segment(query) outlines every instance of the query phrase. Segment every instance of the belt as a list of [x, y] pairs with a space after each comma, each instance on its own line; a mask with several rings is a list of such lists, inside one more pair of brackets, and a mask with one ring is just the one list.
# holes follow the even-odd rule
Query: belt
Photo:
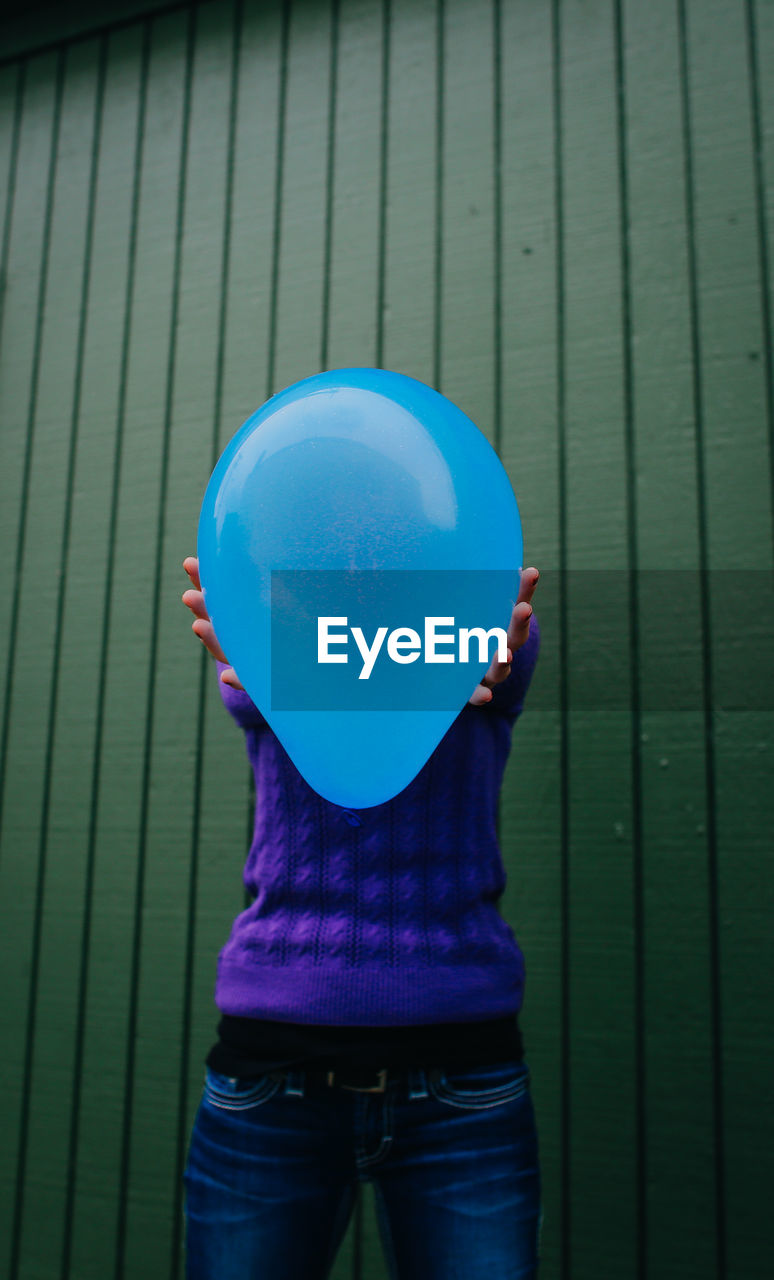
[[365, 1093], [384, 1093], [386, 1089], [388, 1069], [384, 1068], [379, 1070], [347, 1071], [330, 1071], [325, 1074], [325, 1083], [330, 1087], [335, 1087]]
[[[311, 1068], [298, 1073], [314, 1084], [366, 1093], [385, 1093], [389, 1076], [394, 1079], [397, 1073], [392, 1072], [387, 1068], [380, 1069], [356, 1068], [328, 1071]], [[273, 1078], [284, 1081], [297, 1073], [280, 1071], [270, 1073]]]

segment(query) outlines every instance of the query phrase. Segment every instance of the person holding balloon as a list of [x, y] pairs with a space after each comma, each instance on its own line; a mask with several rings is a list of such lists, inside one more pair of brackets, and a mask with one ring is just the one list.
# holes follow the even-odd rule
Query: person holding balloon
[[[227, 641], [206, 592], [216, 573], [202, 573], [201, 555], [183, 561], [191, 585], [182, 598], [194, 615], [193, 630], [216, 661], [223, 703], [243, 730], [257, 788], [254, 833], [242, 878], [254, 901], [238, 915], [217, 963], [218, 1039], [207, 1056], [203, 1095], [193, 1123], [185, 1172], [186, 1280], [321, 1280], [328, 1276], [351, 1215], [360, 1182], [373, 1183], [381, 1239], [390, 1275], [400, 1280], [503, 1280], [536, 1276], [542, 1215], [538, 1140], [518, 1018], [524, 992], [524, 961], [518, 942], [496, 907], [506, 882], [496, 832], [499, 792], [514, 725], [520, 714], [538, 655], [539, 631], [531, 608], [539, 572], [523, 569], [507, 627], [507, 661], [496, 654], [466, 702], [409, 783], [379, 802], [341, 803], [310, 784], [293, 739], [289, 748], [255, 677], [236, 674], [248, 659], [235, 630]], [[335, 436], [335, 459], [353, 442], [352, 428], [341, 425], [350, 402], [343, 394], [325, 439]], [[427, 431], [429, 402], [422, 387], [411, 407]], [[424, 493], [418, 520], [443, 521]], [[260, 462], [266, 477], [272, 434], [264, 429]], [[374, 393], [375, 381], [351, 378], [358, 392]], [[426, 449], [424, 469], [442, 464]], [[237, 474], [244, 485], [244, 455]]]

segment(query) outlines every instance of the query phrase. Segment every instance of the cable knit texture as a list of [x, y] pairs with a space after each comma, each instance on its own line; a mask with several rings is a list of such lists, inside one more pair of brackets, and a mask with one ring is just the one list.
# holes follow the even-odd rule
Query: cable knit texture
[[321, 798], [306, 783], [248, 695], [218, 682], [225, 705], [243, 729], [256, 784], [256, 825], [242, 880], [255, 901], [236, 918], [218, 961], [215, 1001], [222, 1013], [290, 1022], [331, 1025], [409, 1025], [489, 1019], [518, 1012], [523, 998], [524, 960], [516, 939], [497, 908], [506, 881], [496, 834], [498, 797], [514, 722], [520, 713], [540, 645], [535, 617], [528, 641], [516, 654], [508, 679], [495, 688], [493, 701], [482, 707], [465, 706], [416, 778], [392, 801], [359, 811], [345, 810]]

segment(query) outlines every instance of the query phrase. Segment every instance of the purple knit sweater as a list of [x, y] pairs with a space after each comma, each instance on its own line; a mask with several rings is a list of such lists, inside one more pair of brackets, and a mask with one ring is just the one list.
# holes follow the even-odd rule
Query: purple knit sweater
[[392, 1026], [485, 1020], [518, 1012], [523, 998], [524, 960], [515, 937], [497, 908], [506, 881], [495, 830], [498, 798], [514, 722], [521, 710], [537, 657], [540, 635], [534, 615], [529, 640], [516, 654], [509, 678], [495, 688], [493, 701], [482, 707], [465, 706], [416, 778], [392, 801], [359, 811], [345, 810], [321, 798], [308, 786], [247, 694], [218, 683], [225, 705], [243, 729], [256, 784], [256, 825], [242, 880], [256, 900], [237, 917], [219, 957], [214, 1002], [226, 1014], [307, 1024]]

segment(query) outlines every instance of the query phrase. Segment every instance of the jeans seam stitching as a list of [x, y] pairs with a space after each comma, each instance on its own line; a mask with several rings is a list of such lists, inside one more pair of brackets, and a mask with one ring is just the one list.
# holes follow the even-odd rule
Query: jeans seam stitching
[[511, 1091], [503, 1093], [474, 1093], [466, 1094], [444, 1089], [436, 1083], [431, 1088], [433, 1097], [439, 1102], [465, 1109], [487, 1109], [517, 1099], [528, 1092], [527, 1086], [523, 1086]]
[[392, 1100], [389, 1096], [385, 1096], [383, 1116], [383, 1133], [378, 1147], [372, 1155], [367, 1154], [364, 1147], [358, 1147], [356, 1161], [359, 1169], [365, 1169], [382, 1160], [391, 1146], [393, 1139], [392, 1125], [393, 1115], [393, 1105]]
[[218, 1092], [208, 1085], [205, 1086], [205, 1098], [213, 1105], [222, 1110], [236, 1111], [249, 1109], [272, 1099], [279, 1092], [280, 1082], [274, 1082], [273, 1086], [266, 1090], [245, 1094], [227, 1094]]

